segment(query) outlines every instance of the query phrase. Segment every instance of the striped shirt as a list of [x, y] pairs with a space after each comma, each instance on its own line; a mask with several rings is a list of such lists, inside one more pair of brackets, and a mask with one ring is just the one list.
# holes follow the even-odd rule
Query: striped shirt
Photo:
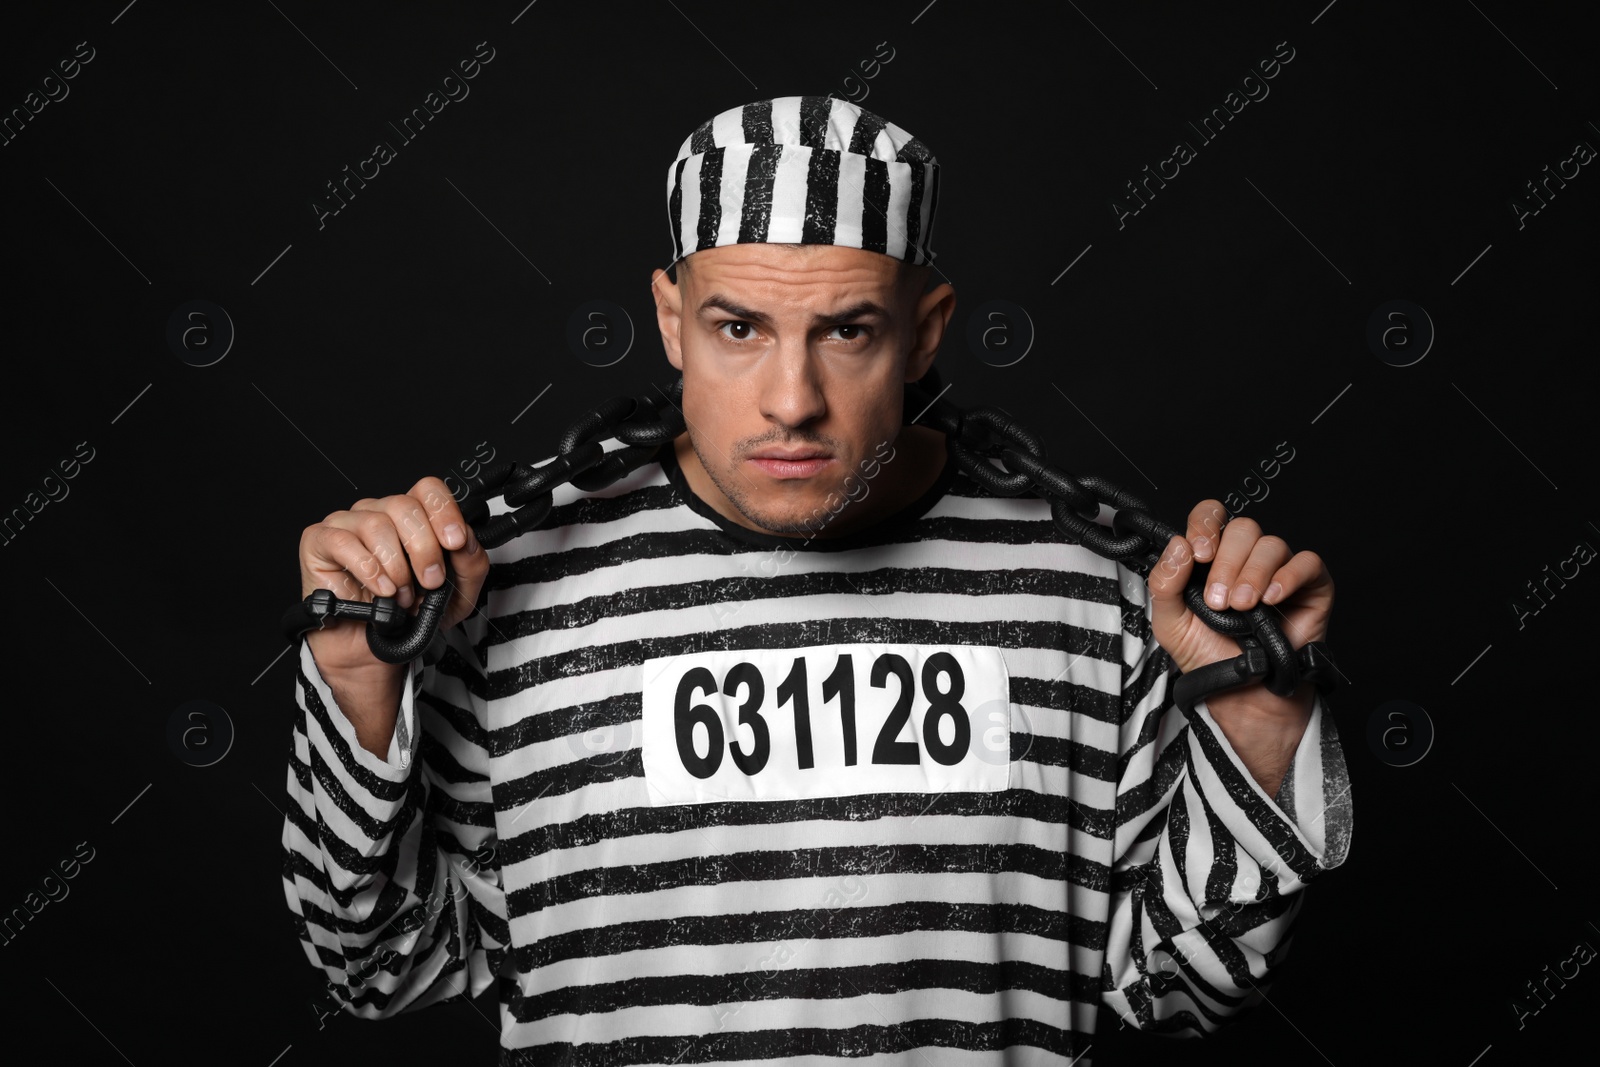
[[922, 498], [876, 525], [836, 538], [778, 538], [736, 526], [694, 495], [667, 447], [659, 458], [597, 493], [560, 486], [546, 522], [496, 549], [480, 610], [448, 633], [444, 655], [412, 661], [386, 760], [363, 749], [301, 642], [282, 880], [307, 958], [327, 975], [329, 1005], [374, 1019], [499, 984], [502, 1064], [844, 1063], [1085, 1064], [1102, 1003], [1142, 1030], [1206, 1034], [1255, 1002], [1284, 953], [1310, 877], [1345, 860], [1352, 827], [1348, 775], [1333, 721], [1320, 695], [1277, 797], [1257, 785], [1201, 701], [1188, 717], [1170, 701], [1174, 665], [1152, 636], [1148, 586], [1136, 572], [1061, 538], [1041, 498], [996, 498], [951, 463]]

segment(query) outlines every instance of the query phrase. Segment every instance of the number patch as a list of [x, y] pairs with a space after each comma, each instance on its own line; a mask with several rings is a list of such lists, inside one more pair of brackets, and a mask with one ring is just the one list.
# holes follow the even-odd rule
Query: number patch
[[877, 792], [1000, 791], [1008, 787], [1010, 726], [1009, 679], [1000, 649], [976, 646], [843, 644], [790, 649], [753, 649], [700, 653], [647, 660], [642, 667], [643, 767], [652, 805], [735, 800], [783, 800]]

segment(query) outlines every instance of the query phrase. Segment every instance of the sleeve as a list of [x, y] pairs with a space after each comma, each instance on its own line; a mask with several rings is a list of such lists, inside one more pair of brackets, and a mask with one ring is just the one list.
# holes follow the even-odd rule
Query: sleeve
[[1188, 717], [1172, 701], [1170, 685], [1178, 671], [1152, 634], [1149, 592], [1144, 579], [1118, 563], [1123, 613], [1123, 676], [1110, 912], [1102, 984], [1102, 999], [1129, 1024], [1143, 1030], [1193, 1036], [1210, 1033], [1262, 999], [1271, 972], [1284, 960], [1309, 879], [1345, 862], [1352, 830], [1351, 784], [1333, 718], [1319, 692], [1314, 699], [1311, 718], [1276, 797], [1269, 797], [1242, 763], [1201, 699]]
[[385, 760], [363, 749], [302, 639], [296, 683], [297, 715], [287, 776], [289, 803], [282, 835], [282, 878], [289, 908], [307, 957], [327, 978], [324, 1016], [339, 1009], [363, 1018], [382, 1018], [462, 994], [480, 994], [505, 962], [509, 936], [496, 844], [489, 772], [485, 671], [479, 655], [487, 622], [481, 609], [445, 634], [444, 651], [433, 664], [424, 656], [409, 663], [394, 735]]

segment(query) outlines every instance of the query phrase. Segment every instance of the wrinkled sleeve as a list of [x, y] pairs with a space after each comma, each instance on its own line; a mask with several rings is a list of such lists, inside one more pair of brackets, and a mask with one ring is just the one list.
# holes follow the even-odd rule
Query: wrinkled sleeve
[[1111, 910], [1102, 983], [1102, 999], [1128, 1024], [1144, 1030], [1191, 1036], [1209, 1033], [1259, 1001], [1273, 971], [1284, 961], [1309, 880], [1344, 861], [1351, 843], [1352, 809], [1347, 768], [1334, 722], [1321, 694], [1316, 694], [1309, 723], [1277, 795], [1269, 798], [1239, 758], [1201, 699], [1188, 717], [1171, 700], [1177, 669], [1152, 635], [1149, 594], [1144, 579], [1118, 564], [1123, 612], [1123, 675]]
[[282, 836], [282, 882], [306, 957], [326, 975], [325, 1008], [375, 1019], [488, 988], [509, 943], [490, 792], [485, 673], [479, 654], [486, 622], [481, 609], [445, 634], [444, 650], [435, 663], [422, 656], [408, 663], [396, 728], [385, 760], [361, 748], [304, 640], [300, 641], [295, 693], [297, 708], [287, 775], [288, 806]]

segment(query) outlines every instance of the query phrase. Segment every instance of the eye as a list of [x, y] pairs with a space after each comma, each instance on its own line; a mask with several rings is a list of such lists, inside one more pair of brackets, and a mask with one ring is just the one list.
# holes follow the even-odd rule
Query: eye
[[724, 333], [725, 337], [731, 340], [741, 342], [749, 340], [754, 336], [754, 326], [750, 323], [738, 320], [730, 320], [719, 325], [716, 329], [721, 332], [730, 328], [750, 331], [746, 334], [738, 335]]
[[854, 334], [841, 337], [840, 341], [853, 342], [864, 339], [870, 335], [870, 328], [861, 324], [841, 324], [831, 329], [841, 331], [855, 331]]

